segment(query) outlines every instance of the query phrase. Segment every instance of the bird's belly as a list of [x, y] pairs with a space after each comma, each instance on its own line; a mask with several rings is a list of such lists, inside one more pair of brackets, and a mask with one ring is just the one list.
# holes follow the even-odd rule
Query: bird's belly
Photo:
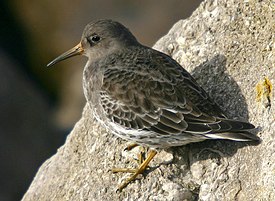
[[[169, 135], [164, 135], [157, 133], [153, 131], [150, 131], [138, 129], [130, 129], [113, 122], [109, 121], [107, 124], [103, 123], [107, 130], [119, 137], [127, 141], [133, 142], [138, 144], [144, 146], [152, 148], [167, 148], [177, 146], [182, 146], [190, 143], [202, 141], [206, 139], [206, 138], [199, 136], [194, 137], [196, 136], [189, 137], [191, 136], [183, 133], [177, 135], [173, 134]], [[103, 122], [102, 120], [99, 121]]]
[[128, 128], [124, 126], [114, 122], [106, 116], [104, 110], [99, 103], [95, 105], [90, 101], [89, 102], [90, 108], [92, 109], [92, 113], [99, 123], [104, 127], [111, 133], [127, 141], [133, 142], [138, 144], [144, 146], [152, 148], [167, 148], [175, 146], [180, 146], [195, 142], [203, 141], [203, 140], [207, 139], [204, 135], [192, 135], [185, 133], [174, 134], [168, 135], [164, 135], [153, 131], [141, 129], [136, 129]]

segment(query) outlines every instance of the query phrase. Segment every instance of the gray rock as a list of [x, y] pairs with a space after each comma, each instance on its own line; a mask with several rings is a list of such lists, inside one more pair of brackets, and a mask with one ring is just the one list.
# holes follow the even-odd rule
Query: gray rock
[[[108, 133], [97, 124], [90, 113], [88, 106], [84, 108], [83, 115], [67, 139], [65, 145], [60, 148], [56, 154], [45, 162], [41, 167], [25, 195], [23, 200], [148, 200], [270, 200], [275, 197], [275, 179], [274, 175], [275, 163], [275, 145], [274, 134], [275, 128], [274, 97], [272, 85], [275, 81], [274, 42], [274, 5], [268, 1], [209, 0], [202, 3], [189, 19], [179, 21], [172, 28], [167, 35], [160, 39], [154, 47], [171, 55], [196, 77], [199, 83], [203, 86], [230, 117], [249, 121], [257, 126], [262, 140], [260, 145], [227, 141], [206, 141], [172, 149], [165, 153], [156, 156], [147, 175], [132, 183], [120, 193], [116, 193], [116, 186], [129, 175], [123, 174], [112, 174], [109, 170], [113, 167], [122, 167], [137, 166], [136, 162], [130, 159], [131, 153], [125, 154], [122, 150], [126, 146], [125, 142]], [[162, 157], [166, 158], [162, 164]], [[173, 151], [173, 157], [169, 155]]]

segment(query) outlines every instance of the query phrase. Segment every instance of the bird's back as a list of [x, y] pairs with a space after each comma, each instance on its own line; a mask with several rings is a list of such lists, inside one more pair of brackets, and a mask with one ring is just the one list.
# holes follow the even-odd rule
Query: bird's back
[[174, 60], [168, 56], [153, 49], [142, 46], [135, 46], [117, 52], [103, 60], [97, 63], [103, 74], [102, 85], [99, 92], [100, 96], [101, 113], [99, 117], [107, 118], [109, 122], [108, 125], [116, 134], [123, 138], [145, 145], [160, 147], [178, 146], [192, 142], [200, 141], [206, 139], [226, 139], [247, 141], [252, 140], [258, 140], [258, 138], [247, 131], [254, 128], [252, 124], [244, 122], [227, 119], [222, 111], [219, 107], [197, 83], [189, 73], [184, 69]]
[[[138, 94], [150, 94], [150, 96], [144, 96], [149, 99], [156, 93], [164, 93], [168, 92], [170, 87], [173, 92], [172, 94], [166, 94], [170, 97], [159, 97], [159, 99], [179, 99], [178, 103], [187, 101], [187, 104], [193, 107], [197, 107], [202, 112], [211, 116], [221, 117], [225, 117], [224, 113], [220, 108], [209, 96], [205, 91], [185, 69], [173, 59], [167, 55], [156, 50], [142, 46], [135, 47], [122, 51], [108, 57], [105, 64], [100, 65], [102, 66], [106, 66], [105, 75], [105, 83], [108, 83], [108, 79], [111, 79], [114, 86], [125, 89], [123, 92], [127, 92], [127, 89], [136, 88]], [[114, 92], [112, 89], [110, 93]]]

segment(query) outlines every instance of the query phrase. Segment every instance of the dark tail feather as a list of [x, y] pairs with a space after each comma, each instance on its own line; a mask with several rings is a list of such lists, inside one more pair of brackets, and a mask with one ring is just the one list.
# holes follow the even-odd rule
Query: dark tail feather
[[218, 132], [220, 133], [233, 132], [237, 132], [245, 130], [250, 130], [255, 128], [254, 125], [247, 122], [240, 121], [227, 119], [218, 119], [220, 120], [214, 123], [209, 123], [208, 125], [214, 133]]
[[[240, 121], [236, 120], [224, 119], [220, 119], [220, 122], [216, 125], [214, 123], [213, 127], [216, 126], [216, 128], [218, 124], [219, 128], [215, 129], [214, 127], [212, 130], [213, 131], [208, 133], [210, 134], [206, 134], [206, 136], [212, 139], [225, 139], [237, 141], [260, 141], [260, 138], [253, 134], [248, 131], [251, 130], [255, 128], [255, 126], [254, 125], [247, 122]], [[212, 127], [211, 123], [210, 125], [209, 123], [210, 127]]]
[[231, 131], [235, 131], [246, 130], [254, 129], [256, 127], [253, 124], [246, 122], [235, 120], [234, 120], [225, 119], [221, 121], [224, 122], [228, 124], [232, 127], [231, 130]]
[[216, 133], [206, 134], [205, 136], [209, 137], [211, 139], [224, 139], [238, 141], [260, 141], [260, 138], [257, 136], [247, 131], [240, 131], [238, 132], [232, 132]]

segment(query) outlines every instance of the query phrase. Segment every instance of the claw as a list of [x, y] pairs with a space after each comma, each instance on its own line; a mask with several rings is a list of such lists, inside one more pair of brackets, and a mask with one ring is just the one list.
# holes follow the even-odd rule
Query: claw
[[125, 147], [123, 151], [130, 151], [137, 146], [140, 146], [138, 144], [134, 143], [127, 145], [127, 147]]
[[125, 188], [128, 184], [136, 179], [138, 175], [143, 173], [146, 169], [147, 168], [149, 163], [154, 157], [157, 153], [158, 152], [154, 150], [150, 150], [149, 154], [148, 152], [148, 157], [143, 161], [137, 169], [119, 168], [113, 168], [112, 171], [113, 173], [122, 172], [126, 172], [135, 173], [124, 182], [119, 186], [117, 190], [120, 192], [121, 192], [123, 188]]

